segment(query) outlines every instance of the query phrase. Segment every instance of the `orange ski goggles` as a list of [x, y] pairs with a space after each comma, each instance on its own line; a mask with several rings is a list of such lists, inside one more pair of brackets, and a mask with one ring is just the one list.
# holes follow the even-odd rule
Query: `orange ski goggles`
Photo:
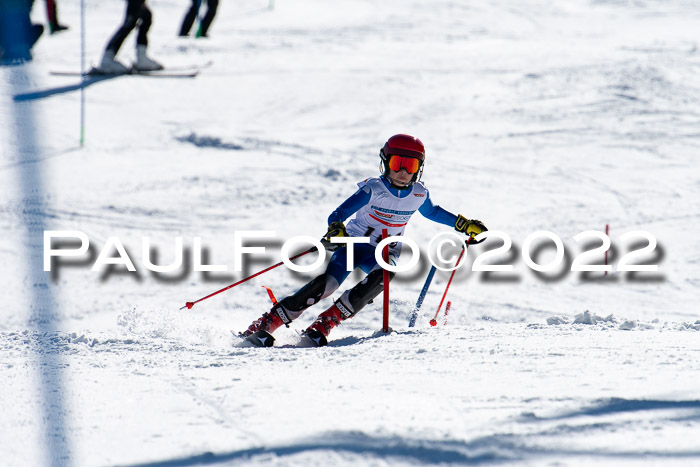
[[420, 160], [416, 158], [397, 155], [391, 155], [389, 161], [388, 166], [392, 171], [399, 172], [403, 167], [410, 174], [414, 174], [418, 172], [420, 168], [421, 162]]

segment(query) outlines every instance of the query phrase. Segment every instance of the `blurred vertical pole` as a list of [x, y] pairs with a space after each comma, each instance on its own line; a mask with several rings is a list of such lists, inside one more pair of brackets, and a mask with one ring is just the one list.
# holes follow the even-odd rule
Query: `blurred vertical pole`
[[[64, 374], [67, 366], [65, 352], [56, 337], [60, 321], [58, 304], [54, 296], [54, 286], [51, 282], [50, 274], [43, 270], [44, 231], [52, 229], [53, 212], [48, 203], [50, 196], [45, 189], [46, 183], [45, 164], [36, 163], [43, 149], [39, 137], [42, 126], [36, 117], [41, 112], [36, 102], [15, 102], [9, 110], [14, 117], [14, 126], [11, 130], [10, 144], [19, 161], [13, 179], [17, 181], [19, 199], [17, 209], [23, 229], [21, 239], [25, 252], [24, 271], [14, 271], [15, 274], [24, 275], [24, 293], [27, 299], [28, 314], [27, 325], [32, 332], [30, 336], [36, 347], [27, 353], [27, 365], [34, 368], [35, 372], [36, 409], [38, 437], [41, 443], [40, 447], [22, 446], [27, 450], [43, 456], [43, 461], [35, 464], [53, 467], [66, 467], [72, 464], [69, 438], [70, 430], [68, 426], [69, 408], [66, 402]], [[32, 82], [31, 67], [21, 66], [12, 71], [10, 86], [17, 86], [16, 92], [22, 91], [20, 83]], [[33, 407], [27, 407], [27, 417], [31, 421]], [[5, 465], [1, 459], [0, 464]]]
[[[608, 251], [610, 250], [606, 250], [605, 253], [605, 264], [607, 267], [608, 263]], [[609, 236], [609, 224], [606, 224], [605, 228], [605, 232], [606, 236]], [[607, 269], [605, 272], [605, 275], [609, 274], [608, 273]]]
[[268, 9], [273, 10], [275, 5], [275, 0], [269, 0], [269, 2]]
[[[69, 431], [67, 427], [68, 408], [64, 400], [65, 394], [64, 369], [67, 365], [60, 343], [55, 340], [59, 317], [50, 276], [43, 271], [43, 232], [54, 227], [46, 224], [54, 217], [46, 202], [49, 198], [44, 187], [44, 164], [37, 163], [43, 147], [39, 139], [41, 124], [36, 121], [40, 111], [36, 102], [15, 101], [2, 109], [11, 116], [7, 141], [16, 162], [12, 178], [17, 184], [16, 214], [22, 227], [17, 238], [24, 250], [23, 270], [11, 271], [23, 278], [24, 288], [20, 293], [26, 304], [16, 306], [27, 313], [27, 326], [30, 330], [26, 365], [35, 371], [34, 388], [27, 388], [28, 392], [36, 394], [35, 401], [23, 409], [26, 413], [26, 422], [36, 429], [40, 446], [30, 446], [35, 438], [24, 440], [29, 444], [17, 447], [42, 459], [32, 464], [61, 467], [71, 466], [69, 439]], [[2, 58], [15, 63], [31, 60], [30, 49], [43, 29], [31, 24], [27, 2], [23, 0], [0, 0], [0, 42], [6, 54]], [[34, 67], [24, 65], [2, 71], [8, 78], [7, 85], [10, 95], [22, 92], [23, 84], [35, 81], [30, 74]], [[4, 451], [0, 459], [6, 458]], [[7, 144], [3, 139], [0, 146]]]
[[81, 0], [81, 62], [80, 66], [81, 72], [81, 87], [80, 110], [80, 147], [83, 148], [85, 141], [85, 72], [86, 74], [85, 65], [85, 41], [86, 43], [85, 34], [85, 0]]
[[[382, 330], [385, 334], [389, 332], [389, 285], [390, 281], [389, 272], [386, 268], [383, 271], [383, 325]], [[389, 249], [387, 244], [382, 251], [384, 261], [388, 264], [389, 258]], [[383, 228], [382, 233], [382, 239], [386, 239], [388, 236], [388, 230]]]

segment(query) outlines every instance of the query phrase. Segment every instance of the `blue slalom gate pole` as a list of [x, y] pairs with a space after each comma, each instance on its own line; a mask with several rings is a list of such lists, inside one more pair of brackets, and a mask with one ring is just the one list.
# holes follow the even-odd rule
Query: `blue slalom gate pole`
[[433, 265], [430, 270], [419, 296], [413, 311], [410, 317], [409, 323], [409, 327], [414, 327], [417, 317], [419, 311], [421, 307], [430, 285], [436, 272], [437, 268]]

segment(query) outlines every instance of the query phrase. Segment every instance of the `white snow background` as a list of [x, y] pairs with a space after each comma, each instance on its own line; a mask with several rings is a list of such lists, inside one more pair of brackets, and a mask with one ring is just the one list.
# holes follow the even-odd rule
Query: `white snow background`
[[[189, 1], [148, 0], [154, 16], [148, 53], [170, 67], [213, 62], [194, 79], [117, 77], [86, 87], [86, 146], [80, 150], [80, 77], [51, 76], [50, 71], [80, 70], [80, 1], [59, 0], [59, 17], [71, 30], [38, 40], [31, 64], [0, 68], [0, 280], [2, 287], [0, 325], [0, 461], [3, 465], [154, 466], [227, 465], [700, 465], [700, 271], [700, 168], [700, 6], [692, 0], [449, 1], [305, 0], [240, 0], [222, 3], [207, 40], [175, 37]], [[244, 273], [192, 272], [193, 237], [201, 237], [211, 263], [232, 266], [234, 230], [276, 230], [277, 238], [246, 268], [249, 274], [279, 261], [279, 243], [296, 235], [322, 236], [329, 213], [355, 190], [357, 181], [378, 174], [378, 148], [394, 133], [413, 133], [427, 145], [424, 179], [435, 202], [510, 235], [514, 246], [496, 261], [515, 265], [514, 273], [476, 273], [468, 270], [486, 245], [471, 249], [448, 293], [452, 306], [446, 325], [429, 326], [450, 275], [438, 272], [414, 329], [407, 322], [428, 269], [402, 274], [391, 284], [391, 334], [381, 334], [381, 298], [332, 332], [328, 348], [297, 348], [297, 333], [361, 275], [351, 276], [335, 294], [277, 333], [277, 348], [245, 348], [229, 331], [240, 331], [271, 306], [262, 284], [282, 298], [307, 280], [281, 267], [182, 312], [179, 307], [244, 277]], [[623, 233], [642, 229], [657, 237], [658, 247], [638, 262], [660, 265], [657, 273], [580, 274], [567, 271], [572, 259], [587, 248], [572, 238], [584, 230], [603, 230], [608, 223], [614, 250], [610, 263], [647, 242], [621, 241]], [[43, 231], [78, 230], [88, 234], [93, 254], [49, 273], [43, 271]], [[86, 0], [86, 56], [94, 64], [123, 17], [124, 3]], [[554, 232], [565, 243], [567, 256], [558, 271], [536, 275], [520, 257], [524, 238], [542, 229]], [[121, 239], [138, 271], [91, 271], [91, 265], [110, 236]], [[184, 238], [186, 265], [175, 274], [153, 274], [143, 266], [142, 237], [149, 237], [162, 265], [175, 259], [175, 237]], [[432, 235], [450, 230], [416, 215], [405, 233], [425, 248]], [[117, 57], [133, 60], [135, 38], [133, 32]], [[43, 4], [36, 2], [33, 20], [45, 23]], [[546, 246], [536, 260], [547, 263], [555, 250]]]

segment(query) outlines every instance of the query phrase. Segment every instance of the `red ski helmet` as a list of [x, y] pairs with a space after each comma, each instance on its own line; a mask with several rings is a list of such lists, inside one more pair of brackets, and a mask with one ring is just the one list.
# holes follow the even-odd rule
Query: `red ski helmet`
[[413, 177], [408, 187], [421, 178], [425, 159], [425, 149], [423, 144], [418, 138], [405, 134], [398, 134], [389, 138], [383, 147], [380, 151], [380, 170], [388, 179], [389, 163], [390, 158], [395, 155], [408, 157], [418, 159], [420, 163], [420, 167]]

